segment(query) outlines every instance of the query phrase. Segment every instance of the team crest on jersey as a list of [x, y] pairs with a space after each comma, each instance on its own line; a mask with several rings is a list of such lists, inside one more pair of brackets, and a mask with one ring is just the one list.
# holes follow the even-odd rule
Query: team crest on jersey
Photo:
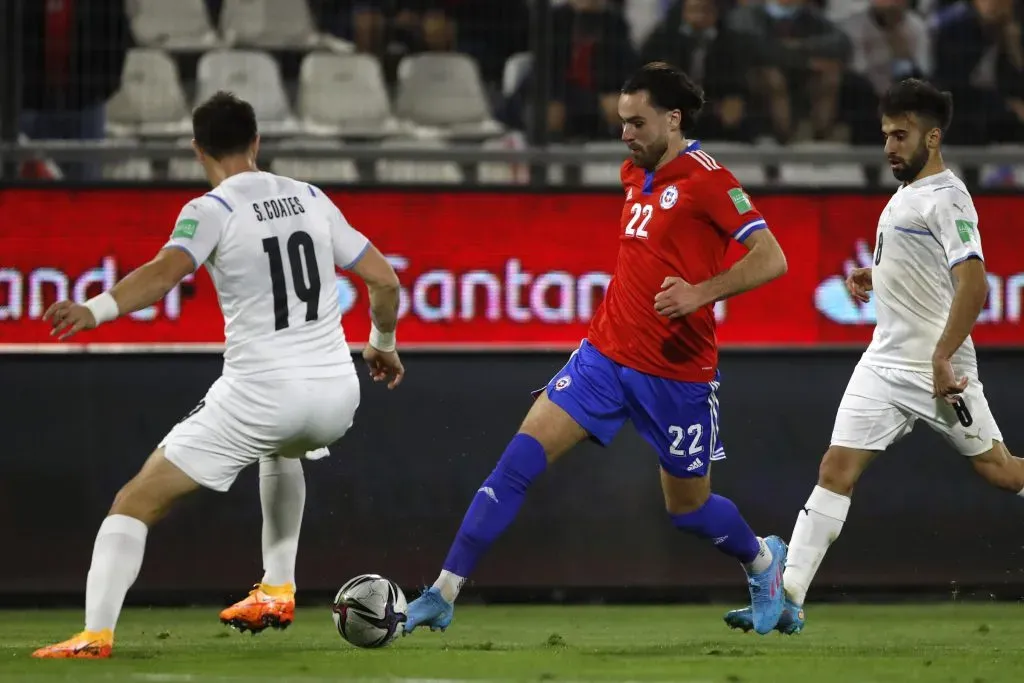
[[675, 206], [679, 197], [678, 189], [674, 186], [669, 186], [662, 192], [660, 199], [660, 205], [662, 209], [668, 210]]
[[570, 386], [571, 382], [571, 377], [567, 376], [563, 376], [558, 379], [553, 387], [557, 391], [561, 391]]

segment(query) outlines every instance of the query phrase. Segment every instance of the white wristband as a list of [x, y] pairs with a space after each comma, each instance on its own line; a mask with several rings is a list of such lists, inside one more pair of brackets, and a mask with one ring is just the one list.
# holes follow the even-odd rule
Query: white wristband
[[109, 292], [105, 292], [90, 299], [84, 304], [92, 313], [96, 321], [97, 325], [114, 320], [119, 317], [120, 313], [117, 302]]
[[369, 337], [369, 345], [378, 350], [384, 352], [391, 352], [396, 350], [396, 333], [393, 331], [388, 333], [384, 333], [379, 330], [371, 322], [371, 329]]

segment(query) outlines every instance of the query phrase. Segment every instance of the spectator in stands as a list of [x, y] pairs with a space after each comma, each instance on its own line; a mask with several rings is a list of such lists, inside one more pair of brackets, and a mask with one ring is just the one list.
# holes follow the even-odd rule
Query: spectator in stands
[[[548, 129], [554, 139], [604, 139], [615, 133], [621, 124], [617, 109], [619, 92], [627, 76], [636, 66], [637, 56], [632, 46], [621, 8], [608, 0], [570, 0], [552, 11], [552, 44], [551, 69], [549, 75], [550, 95], [547, 107]], [[532, 69], [505, 107], [500, 117], [512, 127], [523, 127], [532, 97], [535, 75]]]
[[424, 38], [428, 49], [436, 51], [457, 51], [474, 57], [479, 64], [484, 81], [495, 88], [500, 84], [505, 63], [512, 54], [529, 49], [529, 13], [525, 0], [504, 0], [498, 3], [491, 0], [419, 0], [423, 19]]
[[641, 51], [641, 62], [665, 61], [676, 65], [685, 70], [692, 79], [703, 87], [708, 102], [694, 130], [694, 136], [703, 139], [720, 139], [749, 142], [753, 137], [746, 114], [747, 87], [746, 82], [747, 66], [744, 60], [746, 49], [741, 37], [719, 21], [719, 13], [714, 0], [676, 0], [665, 19], [648, 39]]
[[908, 0], [872, 0], [869, 7], [845, 20], [842, 25], [853, 45], [852, 69], [869, 80], [877, 96], [882, 95], [893, 83], [910, 77], [925, 78], [931, 76], [931, 41], [927, 25], [922, 17], [908, 8]]
[[[832, 135], [846, 66], [851, 48], [849, 40], [841, 30], [826, 19], [819, 9], [803, 0], [766, 0], [763, 4], [738, 7], [728, 15], [727, 27], [742, 35], [753, 67], [752, 78], [753, 91], [763, 100], [769, 112], [774, 135], [782, 143], [794, 138], [799, 117], [809, 114], [813, 137], [825, 140]], [[856, 86], [856, 80], [847, 85]]]
[[841, 106], [847, 119], [852, 121], [850, 140], [856, 144], [870, 144], [877, 140], [878, 133], [876, 112], [877, 100], [893, 83], [909, 77], [925, 78], [930, 76], [932, 68], [931, 39], [927, 24], [921, 16], [908, 8], [908, 0], [871, 0], [870, 6], [846, 19], [842, 24], [853, 45], [852, 71], [871, 86], [873, 97], [864, 93], [851, 94], [848, 86]]
[[[120, 86], [123, 64], [132, 40], [124, 0], [44, 0], [24, 3], [23, 26], [23, 79], [21, 128], [24, 134], [33, 139], [101, 139], [105, 137], [105, 103]], [[96, 163], [68, 163], [61, 166], [66, 179], [91, 181], [101, 177], [101, 165]]]
[[936, 20], [935, 59], [935, 79], [952, 92], [957, 112], [948, 138], [955, 144], [988, 144], [994, 142], [1024, 142], [1024, 44], [1022, 40], [1021, 15], [1011, 0], [964, 0], [939, 13]]

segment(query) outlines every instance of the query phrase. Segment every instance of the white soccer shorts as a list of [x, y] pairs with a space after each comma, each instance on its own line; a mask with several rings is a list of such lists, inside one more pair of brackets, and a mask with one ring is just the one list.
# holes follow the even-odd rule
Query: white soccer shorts
[[259, 461], [261, 456], [304, 457], [314, 458], [325, 454], [323, 448], [342, 437], [352, 425], [360, 399], [359, 381], [354, 372], [350, 375], [329, 378], [257, 381], [252, 379], [220, 377], [211, 387], [197, 407], [169, 431], [157, 447], [163, 447], [165, 457], [201, 486], [220, 492], [227, 492], [243, 468]]
[[859, 363], [854, 370], [838, 410], [831, 441], [832, 445], [879, 452], [911, 432], [918, 418], [938, 432], [963, 456], [975, 456], [990, 450], [994, 441], [1002, 441], [1002, 436], [991, 412], [980, 381], [972, 376], [961, 396], [962, 404], [956, 407], [941, 399], [932, 398], [932, 378], [930, 373], [888, 368]]

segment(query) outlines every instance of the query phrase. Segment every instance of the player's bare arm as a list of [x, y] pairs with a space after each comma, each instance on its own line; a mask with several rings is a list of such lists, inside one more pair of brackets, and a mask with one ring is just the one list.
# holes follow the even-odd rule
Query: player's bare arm
[[965, 376], [958, 380], [955, 376], [950, 360], [969, 335], [983, 308], [988, 295], [988, 284], [985, 266], [982, 260], [975, 258], [970, 258], [953, 266], [952, 272], [957, 282], [955, 293], [946, 326], [936, 346], [932, 359], [933, 373], [934, 396], [951, 399], [966, 388], [968, 380]]
[[683, 317], [705, 306], [753, 289], [785, 274], [788, 268], [785, 255], [773, 234], [766, 228], [751, 234], [744, 243], [749, 252], [729, 269], [710, 279], [698, 284], [688, 283], [681, 278], [673, 276], [666, 277], [662, 285], [663, 289], [655, 297], [655, 309], [660, 314], [672, 318]]
[[143, 309], [155, 303], [164, 297], [185, 277], [195, 271], [195, 264], [190, 254], [185, 250], [171, 247], [162, 249], [154, 259], [132, 272], [108, 291], [83, 304], [65, 300], [52, 304], [42, 318], [52, 324], [51, 336], [58, 335], [58, 340], [64, 340], [83, 330], [93, 329], [104, 322], [108, 322], [122, 315]]
[[369, 367], [371, 376], [375, 382], [388, 381], [388, 389], [398, 387], [404, 376], [404, 368], [397, 353], [395, 343], [395, 331], [397, 323], [400, 290], [398, 277], [391, 265], [375, 246], [370, 245], [366, 252], [352, 268], [353, 272], [365, 282], [368, 288], [373, 327], [368, 345], [364, 348], [363, 357]]

